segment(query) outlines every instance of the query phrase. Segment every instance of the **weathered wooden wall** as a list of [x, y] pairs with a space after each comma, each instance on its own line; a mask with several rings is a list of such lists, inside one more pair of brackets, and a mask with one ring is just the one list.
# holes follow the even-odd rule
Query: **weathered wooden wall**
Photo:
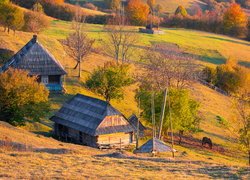
[[62, 130], [60, 130], [59, 126], [60, 125], [55, 123], [54, 126], [54, 134], [60, 138], [58, 139], [61, 139], [65, 141], [72, 142], [76, 143], [90, 146], [95, 147], [97, 147], [97, 137], [95, 136], [91, 136], [87, 134], [83, 133], [80, 133], [80, 131], [72, 129], [73, 128], [66, 127], [64, 128], [67, 128], [67, 131], [62, 132]]
[[122, 116], [121, 116], [115, 115], [117, 116], [107, 116], [98, 127], [99, 128], [114, 126], [127, 125], [129, 124], [126, 119]]
[[120, 142], [124, 145], [130, 144], [131, 142], [131, 135], [132, 137], [131, 133], [113, 133], [115, 134], [100, 135], [98, 136], [97, 141], [98, 144], [112, 144], [116, 145], [115, 144], [119, 145], [120, 143]]

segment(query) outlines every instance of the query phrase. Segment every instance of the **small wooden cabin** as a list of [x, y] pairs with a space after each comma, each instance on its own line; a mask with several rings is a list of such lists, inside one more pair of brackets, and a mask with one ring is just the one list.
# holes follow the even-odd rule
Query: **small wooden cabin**
[[60, 63], [60, 62], [55, 59], [53, 55], [52, 55], [38, 42], [37, 37], [35, 34], [32, 39], [20, 50], [3, 65], [0, 69], [0, 73], [6, 71], [9, 67], [20, 69], [27, 70], [31, 76], [38, 76], [38, 82], [45, 84], [47, 88], [51, 91], [63, 91], [63, 77], [66, 73], [66, 72]]
[[134, 129], [129, 123], [125, 116], [105, 101], [87, 96], [81, 94], [77, 94], [71, 99], [62, 106], [62, 107], [55, 115], [51, 117], [51, 120], [54, 121], [54, 134], [60, 139], [68, 142], [72, 142], [80, 144], [87, 145], [93, 147], [109, 147], [122, 146], [127, 145], [133, 142], [133, 133]]
[[128, 119], [129, 123], [131, 124], [134, 129], [134, 134], [138, 133], [137, 132], [137, 127], [139, 122], [139, 137], [143, 137], [144, 136], [144, 132], [146, 129], [144, 125], [143, 127], [143, 124], [139, 121], [137, 116], [134, 114], [132, 114]]

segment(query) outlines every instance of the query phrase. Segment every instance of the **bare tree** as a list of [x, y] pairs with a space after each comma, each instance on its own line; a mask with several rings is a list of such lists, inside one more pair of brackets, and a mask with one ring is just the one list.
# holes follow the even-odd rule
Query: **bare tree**
[[239, 114], [238, 118], [237, 119], [237, 130], [235, 131], [237, 134], [239, 141], [239, 142], [242, 146], [244, 151], [245, 150], [248, 154], [248, 162], [250, 167], [250, 106], [250, 102], [245, 99], [239, 99], [236, 104], [236, 108]]
[[89, 38], [86, 32], [83, 31], [83, 27], [85, 18], [81, 12], [81, 10], [79, 6], [77, 12], [76, 10], [75, 18], [72, 24], [72, 28], [74, 29], [74, 32], [70, 34], [69, 35], [63, 42], [64, 47], [68, 55], [74, 59], [77, 62], [74, 68], [75, 70], [78, 66], [79, 72], [78, 76], [81, 77], [81, 63], [84, 59], [84, 58], [90, 54], [93, 48], [93, 42], [94, 44], [95, 40]]
[[152, 88], [158, 90], [164, 90], [168, 87], [174, 87], [180, 89], [187, 87], [189, 83], [196, 79], [196, 73], [197, 65], [193, 62], [193, 58], [184, 53], [179, 50], [175, 54], [171, 47], [163, 48], [158, 45], [153, 46], [153, 47], [146, 49], [145, 56], [141, 57], [147, 62], [145, 66], [146, 70], [142, 77], [140, 81], [146, 82], [142, 84], [147, 84], [148, 88]]
[[129, 29], [128, 29], [126, 25], [128, 24], [124, 16], [118, 15], [117, 14], [114, 18], [110, 19], [109, 23], [105, 27], [105, 29], [107, 33], [107, 37], [108, 38], [103, 41], [105, 51], [104, 51], [107, 55], [112, 56], [118, 63], [120, 59], [123, 62], [128, 61], [131, 56], [134, 49], [135, 45], [138, 41], [138, 39], [135, 32], [134, 32]]

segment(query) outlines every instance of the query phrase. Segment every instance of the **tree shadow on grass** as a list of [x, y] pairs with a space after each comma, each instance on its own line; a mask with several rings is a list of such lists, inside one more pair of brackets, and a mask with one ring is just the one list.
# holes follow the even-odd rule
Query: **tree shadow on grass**
[[73, 151], [68, 149], [62, 148], [38, 148], [34, 149], [34, 152], [42, 153], [57, 154], [69, 154], [73, 152]]
[[240, 42], [240, 39], [239, 41], [231, 39], [224, 38], [211, 36], [204, 36], [204, 37], [212, 39], [216, 39], [217, 40], [229, 42], [243, 45], [250, 46], [250, 43], [244, 42]]

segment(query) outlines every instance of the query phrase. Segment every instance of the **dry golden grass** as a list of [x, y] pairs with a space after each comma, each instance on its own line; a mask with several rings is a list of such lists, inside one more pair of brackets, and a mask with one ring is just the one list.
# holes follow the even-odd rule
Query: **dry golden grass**
[[5, 123], [0, 122], [0, 142], [6, 139], [7, 134], [9, 142], [23, 144], [32, 148], [25, 151], [21, 151], [17, 149], [6, 149], [0, 145], [0, 178], [5, 179], [81, 179], [85, 178], [98, 179], [158, 179], [175, 178], [179, 179], [188, 178], [192, 179], [229, 178], [247, 178], [249, 171], [244, 167], [238, 164], [232, 165], [219, 164], [211, 160], [197, 160], [183, 155], [182, 150], [176, 154], [176, 159], [170, 158], [170, 154], [162, 154], [161, 157], [155, 157], [136, 155], [129, 153], [119, 153], [112, 150], [99, 150], [88, 147], [60, 142], [53, 139], [33, 134], [24, 130], [15, 128]]

